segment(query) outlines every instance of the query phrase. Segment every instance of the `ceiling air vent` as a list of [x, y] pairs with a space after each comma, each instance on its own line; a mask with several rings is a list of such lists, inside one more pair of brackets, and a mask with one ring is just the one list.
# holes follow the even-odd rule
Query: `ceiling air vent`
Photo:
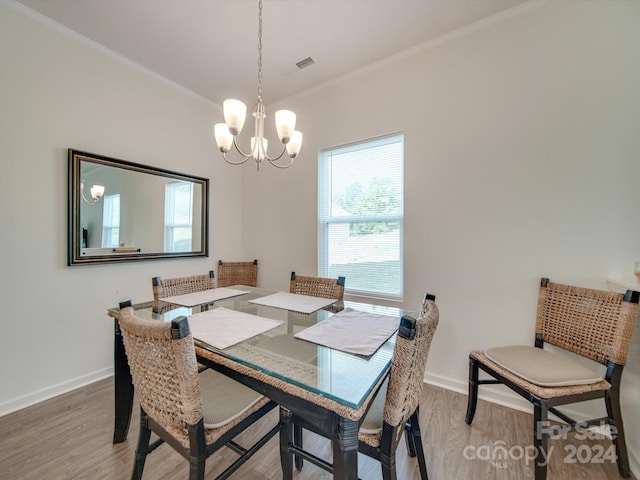
[[310, 57], [308, 57], [304, 59], [296, 63], [296, 64], [299, 69], [303, 69], [312, 65], [315, 63], [313, 59]]

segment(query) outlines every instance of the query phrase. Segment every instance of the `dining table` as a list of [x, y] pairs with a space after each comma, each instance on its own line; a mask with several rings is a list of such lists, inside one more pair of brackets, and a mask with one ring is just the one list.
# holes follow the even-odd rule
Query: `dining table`
[[[308, 299], [303, 296], [253, 287], [238, 285], [227, 288], [217, 288], [203, 294], [163, 299], [134, 304], [135, 315], [141, 318], [166, 322], [184, 316], [188, 318], [194, 340], [196, 357], [201, 368], [212, 368], [260, 392], [281, 406], [281, 419], [289, 414], [305, 419], [320, 434], [330, 439], [333, 453], [333, 479], [358, 479], [358, 429], [375, 395], [389, 373], [395, 342], [396, 330], [402, 316], [416, 313], [404, 309], [358, 302]], [[126, 442], [134, 398], [134, 388], [118, 323], [119, 307], [108, 309], [108, 314], [114, 321], [114, 364], [115, 410], [113, 443]], [[281, 462], [284, 480], [292, 479], [294, 456], [283, 443], [281, 434]], [[311, 302], [286, 305], [291, 299]], [[370, 336], [378, 344], [364, 345]], [[315, 339], [311, 334], [319, 330], [320, 336]]]

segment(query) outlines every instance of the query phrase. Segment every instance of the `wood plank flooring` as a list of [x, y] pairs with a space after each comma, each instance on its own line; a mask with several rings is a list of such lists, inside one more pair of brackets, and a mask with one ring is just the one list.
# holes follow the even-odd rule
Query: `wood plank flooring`
[[[117, 480], [130, 478], [138, 429], [138, 406], [134, 405], [134, 414], [127, 443], [112, 445], [113, 421], [113, 379], [105, 379], [69, 393], [0, 418], [0, 480]], [[425, 384], [421, 406], [421, 423], [430, 480], [505, 480], [533, 480], [532, 462], [517, 458], [531, 443], [531, 415], [486, 402], [480, 401], [472, 427], [463, 423], [467, 396]], [[549, 463], [549, 480], [599, 480], [620, 478], [615, 463], [579, 463], [600, 448], [606, 451], [612, 443], [606, 439], [589, 441], [581, 451], [582, 456], [573, 456], [577, 463], [566, 463], [569, 453], [582, 443], [570, 439], [550, 441], [554, 448]], [[276, 436], [232, 477], [245, 480], [276, 480], [282, 478], [278, 449], [278, 440]], [[144, 478], [150, 480], [188, 479], [188, 464], [166, 444], [147, 458]], [[419, 479], [417, 462], [406, 455], [405, 445], [402, 441], [397, 457], [398, 475], [399, 480]], [[224, 448], [207, 461], [207, 478], [214, 478], [236, 455]], [[362, 479], [377, 480], [382, 478], [379, 463], [360, 455], [359, 474]], [[330, 475], [307, 462], [302, 470], [293, 474], [296, 480], [330, 480]], [[318, 454], [329, 459], [329, 442], [305, 431], [305, 446], [311, 447]], [[277, 411], [256, 425], [258, 431], [263, 432], [277, 421]], [[502, 446], [511, 454], [491, 460], [491, 454], [498, 452]], [[246, 432], [239, 438], [251, 439], [253, 432]]]

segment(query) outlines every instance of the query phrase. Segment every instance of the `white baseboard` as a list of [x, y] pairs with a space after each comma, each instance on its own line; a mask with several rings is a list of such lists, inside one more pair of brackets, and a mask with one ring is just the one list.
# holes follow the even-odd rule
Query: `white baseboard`
[[[484, 385], [479, 390], [478, 398], [487, 401], [517, 410], [532, 413], [532, 407], [530, 403], [503, 386]], [[467, 395], [468, 393], [468, 383], [458, 380], [426, 372], [424, 379], [425, 383]], [[627, 448], [631, 470], [636, 478], [640, 478], [640, 456], [627, 442]], [[569, 409], [565, 409], [568, 414], [578, 420], [587, 418], [580, 411]]]
[[2, 416], [44, 401], [105, 378], [114, 375], [113, 367], [109, 367], [104, 369], [55, 385], [46, 388], [23, 396], [0, 403], [0, 416]]

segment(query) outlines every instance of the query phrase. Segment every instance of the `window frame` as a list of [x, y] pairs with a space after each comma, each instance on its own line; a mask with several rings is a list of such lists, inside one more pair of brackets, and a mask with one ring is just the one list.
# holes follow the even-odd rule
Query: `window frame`
[[[189, 228], [193, 233], [193, 200], [194, 196], [193, 187], [193, 183], [178, 181], [168, 182], [165, 186], [165, 205], [164, 226], [165, 230], [164, 235], [164, 251], [171, 253], [180, 253], [193, 250], [193, 238], [190, 236], [190, 248], [187, 250], [175, 250], [175, 233], [176, 229]], [[189, 194], [190, 198], [189, 207], [189, 222], [174, 222], [176, 209], [175, 207], [178, 187], [189, 186]]]
[[[121, 196], [119, 192], [111, 193], [104, 195], [103, 200], [102, 229], [101, 248], [116, 248], [120, 246], [120, 234], [121, 212], [120, 208], [121, 202]], [[111, 214], [114, 209], [114, 203], [117, 203], [117, 209], [118, 213], [117, 218], [117, 222], [113, 224], [109, 222], [114, 219], [113, 215], [107, 215], [107, 209]], [[118, 230], [118, 240], [113, 244], [106, 244], [105, 239], [111, 239], [115, 230]]]
[[[348, 277], [345, 286], [345, 293], [349, 295], [397, 301], [403, 301], [404, 297], [404, 179], [404, 133], [397, 132], [333, 147], [321, 150], [318, 155], [318, 267], [319, 276], [329, 276], [329, 230], [332, 225], [360, 223], [367, 222], [397, 222], [399, 226], [398, 239], [398, 271], [399, 279], [398, 292], [382, 292], [350, 287]], [[330, 196], [332, 188], [330, 175], [327, 170], [333, 155], [359, 151], [390, 144], [400, 142], [400, 166], [401, 170], [400, 179], [400, 213], [389, 213], [369, 215], [330, 216], [326, 210], [330, 203]]]

